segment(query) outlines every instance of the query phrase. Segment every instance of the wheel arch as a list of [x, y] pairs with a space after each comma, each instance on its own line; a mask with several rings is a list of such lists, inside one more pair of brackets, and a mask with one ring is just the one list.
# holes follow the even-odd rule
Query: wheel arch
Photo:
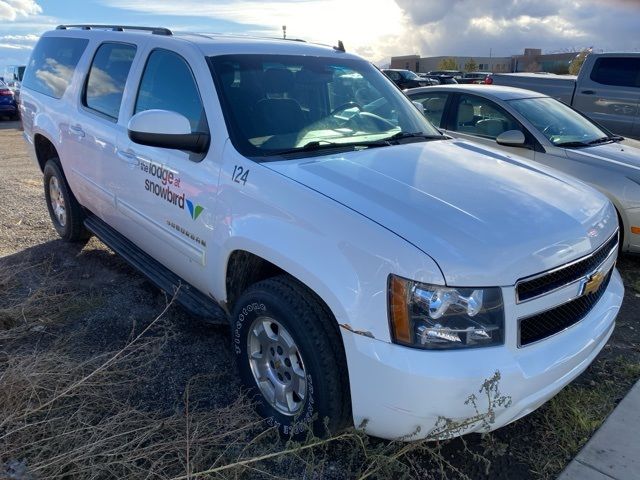
[[57, 149], [54, 143], [47, 137], [41, 133], [36, 133], [34, 136], [34, 146], [36, 158], [41, 170], [43, 173], [46, 162], [50, 159], [55, 157], [59, 158], [59, 154]]
[[225, 306], [230, 312], [237, 300], [248, 287], [260, 281], [284, 274], [290, 277], [313, 295], [333, 319], [335, 328], [339, 331], [339, 319], [343, 315], [342, 308], [337, 307], [338, 299], [327, 293], [330, 289], [325, 285], [321, 284], [319, 279], [303, 272], [295, 271], [282, 265], [281, 261], [272, 257], [267, 258], [264, 252], [260, 254], [256, 253], [251, 249], [237, 248], [230, 252], [227, 259], [225, 271]]

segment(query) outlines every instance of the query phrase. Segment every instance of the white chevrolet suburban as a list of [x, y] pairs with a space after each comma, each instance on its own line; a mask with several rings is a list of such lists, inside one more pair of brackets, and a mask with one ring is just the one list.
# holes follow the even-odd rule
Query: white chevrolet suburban
[[498, 428], [535, 410], [587, 368], [612, 334], [624, 287], [615, 266], [618, 243], [617, 213], [604, 196], [567, 176], [471, 143], [444, 137], [390, 81], [370, 63], [337, 47], [327, 47], [296, 41], [173, 33], [165, 28], [69, 25], [44, 34], [33, 51], [23, 80], [21, 108], [25, 138], [44, 176], [46, 202], [55, 228], [66, 241], [81, 241], [94, 234], [164, 290], [175, 293], [184, 307], [212, 322], [229, 322], [239, 374], [267, 421], [285, 435], [298, 433], [301, 425], [333, 432], [352, 424], [378, 437], [411, 439], [428, 436], [443, 417], [456, 422], [475, 417], [476, 410], [464, 401], [499, 371], [501, 392], [511, 400], [499, 403], [488, 424], [480, 422], [468, 425], [465, 432]]

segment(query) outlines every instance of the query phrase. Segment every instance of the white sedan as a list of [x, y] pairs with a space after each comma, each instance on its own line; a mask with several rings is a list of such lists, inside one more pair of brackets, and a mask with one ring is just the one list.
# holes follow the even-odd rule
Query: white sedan
[[621, 250], [640, 253], [640, 142], [623, 138], [614, 134], [563, 103], [552, 98], [533, 91], [509, 87], [478, 85], [448, 85], [410, 89], [405, 92], [410, 99], [423, 105], [425, 116], [437, 127], [451, 136], [472, 141], [530, 159], [569, 174], [591, 185], [606, 194], [615, 206], [620, 218], [622, 237]]

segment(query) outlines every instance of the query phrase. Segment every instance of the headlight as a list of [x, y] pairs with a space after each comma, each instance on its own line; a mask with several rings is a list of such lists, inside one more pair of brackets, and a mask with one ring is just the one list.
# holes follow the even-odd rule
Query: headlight
[[501, 345], [504, 340], [504, 315], [501, 288], [456, 288], [424, 284], [411, 281], [392, 275], [389, 278], [389, 314], [391, 334], [395, 343], [418, 348], [431, 349], [452, 349]]

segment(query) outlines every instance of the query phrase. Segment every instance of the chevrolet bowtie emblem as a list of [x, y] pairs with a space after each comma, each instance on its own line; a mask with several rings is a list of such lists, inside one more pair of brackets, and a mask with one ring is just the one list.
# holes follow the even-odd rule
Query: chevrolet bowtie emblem
[[605, 278], [605, 273], [601, 271], [597, 271], [586, 278], [583, 281], [580, 295], [587, 295], [591, 294], [596, 293], [602, 284]]

